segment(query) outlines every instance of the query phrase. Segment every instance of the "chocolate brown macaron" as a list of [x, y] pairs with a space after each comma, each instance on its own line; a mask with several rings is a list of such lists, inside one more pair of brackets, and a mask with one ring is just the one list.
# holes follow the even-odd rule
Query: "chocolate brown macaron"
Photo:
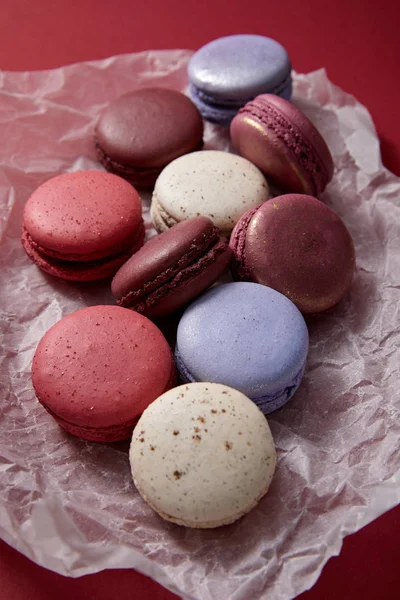
[[183, 93], [163, 88], [144, 88], [127, 93], [113, 101], [99, 119], [95, 131], [96, 150], [98, 158], [107, 170], [123, 177], [137, 187], [151, 187], [163, 168], [177, 157], [203, 148], [203, 121], [197, 108]]

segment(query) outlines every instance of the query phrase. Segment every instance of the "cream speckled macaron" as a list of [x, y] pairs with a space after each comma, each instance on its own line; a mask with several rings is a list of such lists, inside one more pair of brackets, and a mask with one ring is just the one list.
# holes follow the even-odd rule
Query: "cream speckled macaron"
[[248, 513], [267, 492], [275, 469], [276, 459], [275, 447], [267, 420], [255, 404], [239, 391], [220, 384], [200, 382], [180, 386], [163, 394], [146, 409], [140, 418], [134, 431], [130, 451], [130, 462], [135, 485], [146, 502], [162, 517], [177, 524], [197, 528], [212, 528], [231, 523]]
[[200, 215], [210, 218], [224, 235], [229, 235], [235, 224], [246, 211], [259, 205], [269, 199], [269, 188], [266, 180], [260, 170], [248, 160], [236, 155], [220, 151], [209, 150], [190, 153], [176, 159], [163, 169], [156, 182], [151, 205], [151, 215], [155, 227], [159, 232], [163, 232], [179, 222]]

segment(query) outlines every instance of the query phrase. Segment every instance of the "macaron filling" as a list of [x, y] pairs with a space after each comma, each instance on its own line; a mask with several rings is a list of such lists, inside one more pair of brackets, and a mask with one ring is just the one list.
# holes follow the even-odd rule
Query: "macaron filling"
[[142, 246], [145, 234], [144, 222], [142, 218], [137, 230], [130, 236], [121, 242], [110, 247], [84, 254], [64, 253], [50, 248], [46, 248], [36, 242], [29, 233], [24, 225], [22, 234], [27, 243], [37, 252], [45, 256], [67, 262], [88, 262], [104, 258], [111, 258], [116, 256], [123, 252]]
[[55, 251], [49, 251], [53, 254], [48, 254], [48, 250], [43, 248], [33, 241], [25, 226], [22, 230], [21, 242], [29, 258], [40, 268], [47, 273], [54, 276], [63, 278], [68, 280], [83, 281], [95, 280], [112, 276], [128, 258], [142, 246], [145, 234], [145, 230], [143, 220], [138, 231], [130, 242], [129, 246], [121, 251], [101, 258], [92, 258], [88, 261], [83, 255], [80, 260], [78, 255], [68, 255], [61, 259], [62, 253], [59, 254], [60, 258], [54, 257]]
[[175, 291], [203, 271], [216, 262], [228, 249], [228, 242], [226, 238], [220, 237], [218, 228], [214, 227], [211, 238], [208, 242], [208, 246], [200, 250], [205, 253], [203, 256], [199, 255], [199, 249], [194, 246], [193, 251], [182, 257], [174, 265], [162, 272], [151, 281], [147, 282], [140, 289], [128, 292], [126, 295], [117, 300], [117, 304], [124, 307], [133, 308], [138, 312], [141, 313]]
[[[266, 394], [256, 397], [249, 396], [252, 401], [261, 409], [264, 414], [268, 414], [282, 407], [294, 394], [297, 390], [303, 377], [306, 364], [306, 359], [296, 375], [286, 384], [284, 388], [274, 393]], [[180, 376], [182, 383], [193, 383], [197, 381], [187, 368], [183, 360], [177, 347], [176, 346], [174, 353], [175, 360]]]
[[[149, 167], [139, 166], [135, 166], [128, 164], [123, 164], [113, 159], [103, 151], [96, 139], [95, 144], [96, 154], [99, 161], [107, 170], [115, 174], [120, 175], [139, 187], [152, 187], [160, 173], [164, 169], [168, 162], [160, 166]], [[202, 149], [203, 145], [203, 141], [201, 139], [190, 151], [198, 151]]]
[[[219, 108], [230, 108], [238, 110], [248, 102], [254, 99], [254, 96], [232, 99], [219, 97], [218, 95], [213, 95], [191, 83], [189, 87], [189, 93], [192, 98], [212, 107]], [[269, 93], [287, 98], [291, 98], [292, 88], [292, 79], [291, 72], [290, 70], [286, 77], [278, 84], [274, 87], [269, 89], [265, 89], [264, 93]]]
[[300, 130], [280, 111], [267, 102], [264, 102], [262, 98], [258, 98], [257, 102], [250, 102], [240, 109], [239, 114], [243, 116], [248, 116], [259, 121], [268, 128], [285, 147], [289, 149], [294, 156], [301, 169], [307, 176], [314, 195], [318, 194], [324, 190], [326, 184], [330, 178], [323, 161], [322, 161], [313, 145], [310, 144]]

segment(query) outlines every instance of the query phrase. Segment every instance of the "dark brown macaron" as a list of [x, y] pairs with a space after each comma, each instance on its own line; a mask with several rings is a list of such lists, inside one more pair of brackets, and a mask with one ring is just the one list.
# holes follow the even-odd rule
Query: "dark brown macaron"
[[167, 231], [153, 238], [119, 269], [112, 282], [112, 292], [120, 306], [131, 308], [151, 318], [163, 317], [184, 306], [214, 283], [229, 265], [232, 253], [227, 240], [208, 218], [200, 216], [177, 224]]
[[123, 177], [138, 187], [151, 187], [163, 168], [177, 157], [201, 149], [203, 145], [203, 121], [197, 108], [183, 93], [163, 88], [145, 88], [130, 92], [118, 98], [110, 104], [98, 121], [95, 131], [96, 155], [107, 170]]
[[301, 194], [289, 194], [277, 197], [246, 213], [235, 226], [230, 239], [230, 245], [234, 254], [232, 270], [237, 279], [259, 283], [277, 290], [292, 300], [303, 314], [321, 313], [335, 306], [349, 290], [355, 267], [355, 254], [353, 242], [349, 232], [343, 222], [335, 212], [316, 198]]

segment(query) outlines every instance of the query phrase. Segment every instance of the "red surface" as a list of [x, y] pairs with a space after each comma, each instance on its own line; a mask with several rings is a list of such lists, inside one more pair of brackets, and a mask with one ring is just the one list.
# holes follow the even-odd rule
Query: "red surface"
[[[99, 0], [39, 0], [4, 0], [0, 5], [0, 67], [4, 70], [24, 70], [50, 68], [68, 63], [153, 48], [196, 48], [216, 37], [233, 33], [256, 33], [273, 36], [286, 46], [297, 71], [306, 72], [325, 66], [331, 81], [355, 96], [370, 110], [380, 136], [383, 159], [388, 168], [400, 176], [400, 120], [398, 116], [398, 59], [400, 55], [400, 37], [398, 33], [398, 0], [387, 0], [383, 3], [369, 3], [364, 0], [339, 0], [329, 3], [318, 0], [280, 0], [276, 2], [236, 0], [230, 3], [225, 0], [152, 0], [116, 0], [112, 3]], [[329, 561], [317, 583], [312, 590], [300, 596], [301, 600], [390, 600], [398, 597], [400, 549], [398, 538], [400, 511], [399, 506], [354, 535], [346, 538], [340, 556]], [[169, 600], [174, 597], [152, 581], [132, 571], [108, 571], [74, 580], [67, 579], [38, 567], [0, 541], [0, 596], [2, 600], [70, 600], [113, 600], [120, 597], [148, 600]]]

